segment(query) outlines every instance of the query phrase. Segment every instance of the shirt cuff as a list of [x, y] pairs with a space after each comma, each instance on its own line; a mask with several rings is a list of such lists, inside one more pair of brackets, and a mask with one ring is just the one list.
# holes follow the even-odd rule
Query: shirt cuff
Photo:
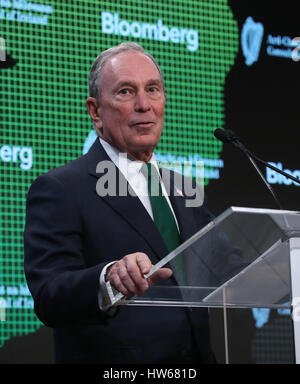
[[116, 262], [117, 261], [113, 261], [104, 266], [104, 267], [101, 272], [99, 279], [98, 303], [100, 310], [107, 312], [107, 311], [111, 312], [112, 310], [114, 313], [113, 309], [118, 309], [116, 308], [112, 308], [112, 304], [110, 304], [110, 300], [109, 298], [107, 286], [107, 281], [106, 283], [105, 278], [107, 270], [110, 266]]

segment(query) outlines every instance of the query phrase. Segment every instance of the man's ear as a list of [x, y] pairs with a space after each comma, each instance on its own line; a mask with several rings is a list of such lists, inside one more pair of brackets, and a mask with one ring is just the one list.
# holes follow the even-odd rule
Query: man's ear
[[88, 97], [86, 101], [86, 106], [89, 114], [96, 130], [99, 136], [100, 135], [101, 136], [102, 131], [102, 127], [101, 110], [100, 106], [98, 102], [95, 98], [91, 97]]

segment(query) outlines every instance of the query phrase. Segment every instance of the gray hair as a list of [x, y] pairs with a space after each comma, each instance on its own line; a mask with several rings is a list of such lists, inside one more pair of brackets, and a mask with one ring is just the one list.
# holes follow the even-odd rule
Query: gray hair
[[94, 61], [91, 68], [89, 76], [89, 91], [90, 97], [95, 97], [98, 101], [101, 93], [101, 73], [105, 63], [114, 56], [120, 53], [127, 51], [133, 51], [140, 52], [152, 60], [158, 70], [163, 84], [163, 88], [165, 88], [163, 75], [161, 70], [158, 64], [152, 55], [144, 50], [144, 49], [140, 44], [133, 42], [124, 42], [116, 46], [110, 48], [104, 51], [100, 54], [98, 56]]

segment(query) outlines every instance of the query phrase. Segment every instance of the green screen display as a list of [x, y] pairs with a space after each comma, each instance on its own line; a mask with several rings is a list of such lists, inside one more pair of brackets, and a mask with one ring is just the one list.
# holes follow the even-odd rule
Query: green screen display
[[1, 94], [0, 162], [1, 172], [0, 227], [0, 347], [12, 337], [33, 332], [42, 325], [33, 312], [33, 301], [27, 288], [23, 270], [23, 236], [26, 194], [31, 183], [40, 174], [71, 161], [87, 151], [95, 136], [90, 119], [85, 109], [85, 100], [88, 95], [88, 74], [93, 60], [101, 51], [124, 41], [137, 41], [158, 60], [165, 77], [167, 97], [164, 132], [156, 151], [157, 158], [161, 163], [205, 161], [205, 184], [219, 177], [219, 169], [224, 165], [219, 157], [223, 145], [213, 138], [213, 130], [224, 127], [224, 88], [226, 76], [234, 62], [239, 46], [238, 27], [226, 0], [208, 1], [204, 0], [122, 1], [46, 1], [38, 2], [0, 0], [0, 60]]

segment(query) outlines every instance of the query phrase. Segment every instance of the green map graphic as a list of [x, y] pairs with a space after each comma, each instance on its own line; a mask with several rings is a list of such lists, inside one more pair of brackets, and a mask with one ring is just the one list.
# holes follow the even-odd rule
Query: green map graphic
[[[238, 51], [239, 40], [237, 23], [226, 0], [181, 0], [109, 1], [49, 1], [43, 0], [39, 3], [22, 0], [0, 0], [0, 38], [4, 39], [7, 63], [0, 61], [1, 91], [0, 163], [1, 171], [0, 228], [0, 348], [10, 338], [36, 331], [42, 325], [33, 312], [33, 301], [27, 288], [23, 270], [23, 235], [26, 194], [31, 183], [38, 175], [68, 162], [82, 154], [84, 144], [92, 128], [85, 106], [85, 100], [88, 95], [87, 80], [92, 61], [102, 50], [127, 40], [133, 40], [141, 44], [157, 58], [165, 76], [167, 97], [165, 127], [157, 152], [159, 161], [180, 161], [204, 159], [206, 185], [211, 178], [218, 178], [218, 168], [223, 167], [219, 157], [222, 147], [221, 143], [213, 138], [213, 130], [224, 127], [224, 88], [226, 76], [233, 64]], [[117, 26], [119, 33], [107, 33], [102, 30], [102, 11], [117, 16], [119, 21], [126, 21]], [[159, 31], [154, 29], [146, 36], [141, 36], [142, 24], [169, 28]], [[198, 31], [197, 39], [191, 32], [188, 36], [188, 31]]]

